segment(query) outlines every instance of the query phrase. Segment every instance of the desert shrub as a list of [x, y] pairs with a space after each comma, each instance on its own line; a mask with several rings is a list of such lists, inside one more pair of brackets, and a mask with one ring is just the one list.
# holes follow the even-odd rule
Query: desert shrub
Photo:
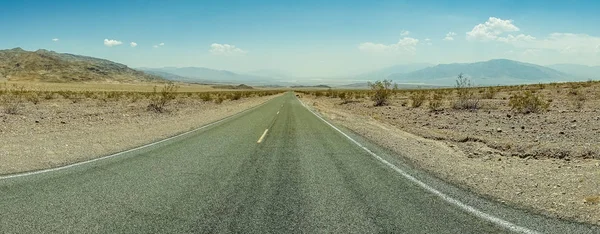
[[548, 110], [549, 103], [544, 101], [541, 97], [535, 94], [528, 90], [521, 94], [515, 94], [510, 97], [509, 104], [510, 108], [514, 111], [527, 114], [530, 113], [537, 113]]
[[26, 92], [24, 86], [20, 86], [14, 85], [11, 87], [5, 84], [3, 89], [0, 89], [0, 106], [4, 106], [4, 111], [6, 114], [10, 114], [14, 115], [19, 113], [24, 103], [24, 100], [27, 93]]
[[220, 95], [213, 101], [217, 104], [221, 104], [224, 100], [224, 98]]
[[583, 108], [586, 100], [587, 100], [587, 97], [585, 93], [577, 88], [571, 88], [568, 93], [570, 102], [573, 108], [578, 110]]
[[591, 87], [594, 83], [594, 81], [593, 80], [589, 80], [580, 84], [584, 87]]
[[392, 85], [391, 80], [385, 80], [381, 81], [377, 81], [374, 83], [368, 83], [373, 93], [370, 100], [374, 101], [374, 106], [381, 106], [388, 105], [389, 103], [389, 98], [392, 93], [391, 87]]
[[486, 99], [494, 99], [498, 91], [498, 89], [493, 87], [489, 87], [487, 88], [486, 88], [483, 94], [483, 98]]
[[443, 105], [443, 100], [444, 96], [442, 92], [433, 92], [433, 93], [430, 97], [428, 106], [431, 111], [436, 111], [441, 110], [441, 109]]
[[55, 98], [55, 94], [52, 92], [47, 91], [46, 93], [45, 91], [43, 95], [42, 95], [45, 100], [50, 100]]
[[458, 97], [453, 106], [454, 109], [472, 110], [476, 110], [480, 108], [480, 99], [476, 95], [473, 90], [473, 85], [470, 80], [470, 79], [465, 76], [461, 72], [457, 77], [455, 89], [456, 89]]
[[237, 100], [241, 99], [242, 95], [242, 93], [238, 92], [233, 92], [230, 97], [230, 100]]
[[538, 83], [537, 85], [538, 89], [545, 89], [546, 85], [542, 83]]
[[158, 113], [162, 113], [165, 111], [165, 107], [168, 103], [176, 98], [176, 92], [178, 88], [179, 87], [172, 83], [169, 83], [164, 86], [160, 91], [160, 92], [157, 91], [157, 87], [155, 86], [152, 94], [150, 99], [150, 103], [147, 108], [148, 110], [153, 111]]
[[37, 105], [39, 103], [40, 99], [38, 93], [34, 92], [29, 92], [25, 97], [27, 100], [35, 105]]
[[206, 102], [211, 101], [212, 101], [212, 97], [210, 93], [206, 92], [204, 93], [200, 93], [199, 96], [201, 100]]
[[324, 95], [324, 93], [320, 91], [317, 91], [314, 93], [316, 97], [320, 97]]
[[354, 96], [352, 92], [340, 92], [338, 95], [338, 96], [342, 101], [341, 105], [342, 104], [347, 104], [351, 102], [352, 102], [353, 96]]
[[427, 93], [424, 91], [413, 91], [413, 92], [409, 97], [412, 102], [411, 105], [411, 107], [416, 108], [420, 107], [424, 102], [427, 98]]
[[130, 96], [130, 99], [131, 103], [134, 103], [140, 100], [143, 96], [141, 94], [137, 93], [132, 93], [128, 96]]

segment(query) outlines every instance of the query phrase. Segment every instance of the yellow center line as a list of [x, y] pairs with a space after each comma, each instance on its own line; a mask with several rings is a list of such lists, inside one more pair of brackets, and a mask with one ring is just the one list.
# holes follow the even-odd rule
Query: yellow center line
[[268, 131], [268, 129], [266, 129], [262, 135], [258, 140], [258, 141], [256, 142], [260, 144], [264, 139]]

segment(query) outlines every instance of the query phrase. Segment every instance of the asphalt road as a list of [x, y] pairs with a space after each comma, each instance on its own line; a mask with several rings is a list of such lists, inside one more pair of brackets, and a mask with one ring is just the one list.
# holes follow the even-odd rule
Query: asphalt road
[[0, 177], [0, 233], [247, 233], [504, 233], [513, 231], [559, 233], [598, 233], [599, 228], [540, 216], [489, 201], [445, 183], [405, 164], [401, 158], [342, 128], [343, 134], [305, 108], [292, 93], [288, 93], [261, 106], [200, 130], [146, 147], [109, 158], [50, 172], [14, 177]]

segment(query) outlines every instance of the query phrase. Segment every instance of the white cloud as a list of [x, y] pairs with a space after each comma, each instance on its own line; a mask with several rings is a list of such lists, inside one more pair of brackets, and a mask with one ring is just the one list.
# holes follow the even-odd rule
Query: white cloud
[[358, 47], [359, 50], [366, 52], [374, 53], [393, 52], [404, 52], [413, 54], [417, 51], [415, 46], [419, 43], [418, 39], [408, 37], [404, 37], [397, 42], [399, 43], [387, 45], [383, 44], [378, 44], [370, 42], [361, 43]]
[[520, 35], [514, 36], [511, 34], [510, 34], [506, 37], [498, 37], [497, 40], [501, 42], [512, 43], [512, 42], [525, 41], [532, 41], [536, 39], [536, 38], [530, 35], [518, 34]]
[[598, 45], [600, 45], [600, 37], [595, 37], [585, 34], [561, 33], [553, 33], [544, 38], [538, 39], [534, 37], [521, 35], [515, 36], [510, 35], [505, 38], [499, 38], [499, 41], [511, 44], [516, 47], [530, 49], [547, 50], [556, 51], [565, 54], [595, 54], [598, 50]]
[[158, 48], [160, 46], [156, 45], [153, 45], [153, 48]]
[[431, 46], [432, 45], [431, 40], [430, 38], [425, 38], [424, 40], [425, 44]]
[[443, 40], [448, 41], [452, 41], [454, 40], [454, 36], [456, 36], [456, 33], [453, 32], [449, 32], [449, 34], [448, 32]]
[[403, 32], [402, 30], [400, 34], [402, 37], [407, 36], [410, 34], [410, 31], [403, 30]]
[[165, 44], [166, 43], [162, 42], [158, 45], [160, 46], [164, 46]]
[[165, 44], [166, 43], [162, 42], [157, 45], [153, 45], [153, 48], [158, 48], [164, 46]]
[[232, 55], [242, 55], [247, 53], [247, 51], [245, 51], [233, 45], [213, 43], [210, 50], [208, 51], [215, 55], [223, 55], [227, 56]]
[[136, 47], [138, 44], [135, 42], [130, 42], [130, 46], [132, 47]]
[[52, 41], [56, 42], [60, 40], [58, 38], [54, 38], [53, 37]]
[[507, 32], [515, 32], [521, 30], [513, 24], [511, 20], [503, 20], [499, 18], [491, 17], [485, 23], [476, 25], [471, 31], [466, 33], [468, 40], [479, 40], [483, 41], [496, 40], [498, 37], [500, 35]]
[[122, 42], [117, 40], [114, 40], [104, 39], [104, 45], [108, 47], [117, 46], [122, 44]]

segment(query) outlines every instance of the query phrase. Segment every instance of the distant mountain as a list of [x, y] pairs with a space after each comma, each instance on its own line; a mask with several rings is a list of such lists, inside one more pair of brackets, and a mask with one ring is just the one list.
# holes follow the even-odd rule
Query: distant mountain
[[225, 70], [219, 70], [201, 67], [184, 67], [180, 68], [174, 67], [165, 67], [161, 68], [138, 68], [139, 70], [158, 75], [167, 79], [177, 80], [187, 82], [221, 83], [243, 83], [256, 85], [265, 84], [277, 84], [276, 79], [271, 77], [260, 76], [240, 74]]
[[565, 73], [570, 74], [586, 79], [592, 79], [596, 80], [600, 79], [600, 66], [590, 66], [575, 64], [556, 64], [547, 66], [548, 67]]
[[0, 50], [0, 79], [5, 78], [9, 80], [17, 80], [55, 82], [129, 82], [152, 81], [163, 80], [159, 77], [129, 68], [125, 65], [117, 63], [107, 60], [84, 56], [55, 52], [41, 49], [34, 52], [30, 51], [26, 51], [20, 48], [5, 50]]
[[365, 73], [356, 76], [355, 78], [359, 79], [376, 80], [386, 79], [389, 75], [393, 74], [402, 73], [408, 73], [412, 72], [429, 67], [435, 66], [433, 64], [423, 63], [415, 63], [411, 64], [404, 64], [396, 65]]
[[[164, 79], [174, 81], [178, 81], [190, 83], [200, 83], [207, 84], [214, 83], [213, 81], [194, 78], [185, 77], [166, 72], [161, 71], [149, 70], [142, 70], [145, 73], [153, 75], [158, 76]], [[139, 67], [138, 70], [141, 70]]]
[[243, 84], [241, 84], [236, 86], [232, 85], [218, 85], [212, 86], [213, 88], [218, 89], [241, 89], [245, 90], [254, 89], [253, 87]]
[[550, 68], [537, 65], [504, 59], [496, 59], [483, 62], [467, 63], [442, 64], [412, 72], [404, 74], [393, 74], [387, 77], [399, 83], [423, 83], [439, 85], [453, 85], [458, 74], [462, 73], [466, 76], [470, 77], [476, 85], [521, 84], [545, 82], [568, 81], [576, 80], [577, 78], [573, 76]]
[[[403, 89], [412, 89], [431, 88], [435, 88], [448, 87], [448, 85], [439, 85], [419, 84], [402, 84], [398, 83], [398, 88]], [[367, 82], [364, 82], [360, 83], [356, 83], [336, 86], [336, 88], [341, 89], [370, 89], [370, 87]]]
[[331, 88], [330, 86], [326, 85], [293, 85], [295, 86], [290, 86], [290, 88], [316, 88], [327, 89]]
[[267, 77], [277, 78], [280, 79], [285, 78], [289, 78], [293, 77], [293, 76], [282, 71], [277, 70], [265, 69], [260, 69], [262, 70], [258, 70], [250, 71], [243, 74], [245, 74], [254, 76]]

